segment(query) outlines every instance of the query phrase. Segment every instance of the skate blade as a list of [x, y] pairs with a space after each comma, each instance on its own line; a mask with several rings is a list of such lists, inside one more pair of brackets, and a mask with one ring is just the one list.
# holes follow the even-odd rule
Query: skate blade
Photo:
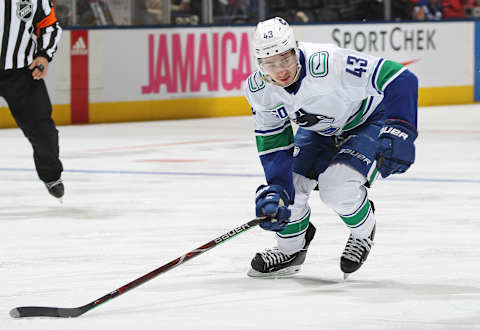
[[343, 273], [343, 276], [344, 280], [347, 280], [350, 274], [351, 273]]
[[301, 270], [301, 266], [296, 265], [298, 266], [290, 266], [275, 272], [265, 273], [259, 272], [253, 269], [250, 269], [247, 273], [248, 276], [254, 278], [281, 278], [290, 277], [296, 274]]

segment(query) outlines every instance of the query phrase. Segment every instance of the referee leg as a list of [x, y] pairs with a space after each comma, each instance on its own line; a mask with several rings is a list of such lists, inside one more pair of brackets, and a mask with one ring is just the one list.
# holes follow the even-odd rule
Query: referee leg
[[43, 80], [34, 80], [31, 75], [31, 71], [27, 69], [15, 70], [14, 78], [11, 82], [13, 87], [5, 97], [14, 118], [16, 122], [30, 142], [34, 151], [33, 155], [36, 168], [39, 178], [44, 182], [51, 182], [59, 179], [63, 170], [62, 164], [59, 158], [59, 151], [58, 132], [52, 117], [52, 107], [45, 84]]

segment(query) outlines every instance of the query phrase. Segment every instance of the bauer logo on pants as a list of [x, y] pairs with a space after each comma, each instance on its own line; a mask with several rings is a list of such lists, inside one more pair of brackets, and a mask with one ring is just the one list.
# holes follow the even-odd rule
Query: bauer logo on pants
[[33, 5], [32, 0], [21, 0], [17, 2], [17, 7], [16, 14], [19, 19], [25, 22], [27, 22], [32, 19], [33, 15]]
[[345, 153], [343, 154], [348, 154], [360, 160], [368, 165], [370, 165], [372, 162], [369, 158], [362, 154], [354, 150], [347, 148], [343, 148], [345, 149], [341, 149], [338, 153], [340, 154]]

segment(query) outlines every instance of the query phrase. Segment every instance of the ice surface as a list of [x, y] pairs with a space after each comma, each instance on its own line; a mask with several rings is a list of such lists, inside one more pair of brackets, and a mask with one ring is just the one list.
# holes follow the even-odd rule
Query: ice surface
[[0, 148], [2, 155], [0, 176], [0, 330], [171, 329], [423, 329], [480, 329], [480, 105], [421, 108], [419, 115], [420, 134], [417, 143], [417, 161], [408, 173], [375, 183], [370, 192], [376, 206], [377, 224], [376, 244], [366, 264], [344, 283], [338, 261], [348, 236], [348, 230], [334, 213], [321, 203], [316, 193], [311, 198], [312, 220], [318, 228], [301, 274], [289, 279], [265, 280], [246, 277], [250, 259], [257, 250], [274, 244], [273, 234], [257, 228], [245, 233], [119, 297], [75, 319], [11, 319], [8, 313], [12, 307], [34, 305], [64, 307], [76, 307], [88, 303], [252, 219], [255, 188], [264, 181], [256, 152], [250, 117], [244, 117], [59, 127], [66, 193], [63, 206], [49, 194], [34, 172], [31, 148], [19, 129], [0, 130]]

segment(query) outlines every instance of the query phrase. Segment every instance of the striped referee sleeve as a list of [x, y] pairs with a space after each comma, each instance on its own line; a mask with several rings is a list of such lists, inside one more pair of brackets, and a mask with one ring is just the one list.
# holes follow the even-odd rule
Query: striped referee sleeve
[[38, 0], [38, 6], [34, 18], [34, 22], [35, 34], [37, 38], [37, 45], [34, 57], [41, 56], [45, 57], [50, 61], [52, 60], [57, 48], [57, 46], [61, 36], [61, 29], [55, 14], [54, 8], [50, 0]]
[[17, 69], [28, 67], [36, 56], [43, 56], [51, 61], [56, 51], [61, 34], [61, 29], [56, 18], [53, 6], [49, 0], [0, 0], [0, 70]]

